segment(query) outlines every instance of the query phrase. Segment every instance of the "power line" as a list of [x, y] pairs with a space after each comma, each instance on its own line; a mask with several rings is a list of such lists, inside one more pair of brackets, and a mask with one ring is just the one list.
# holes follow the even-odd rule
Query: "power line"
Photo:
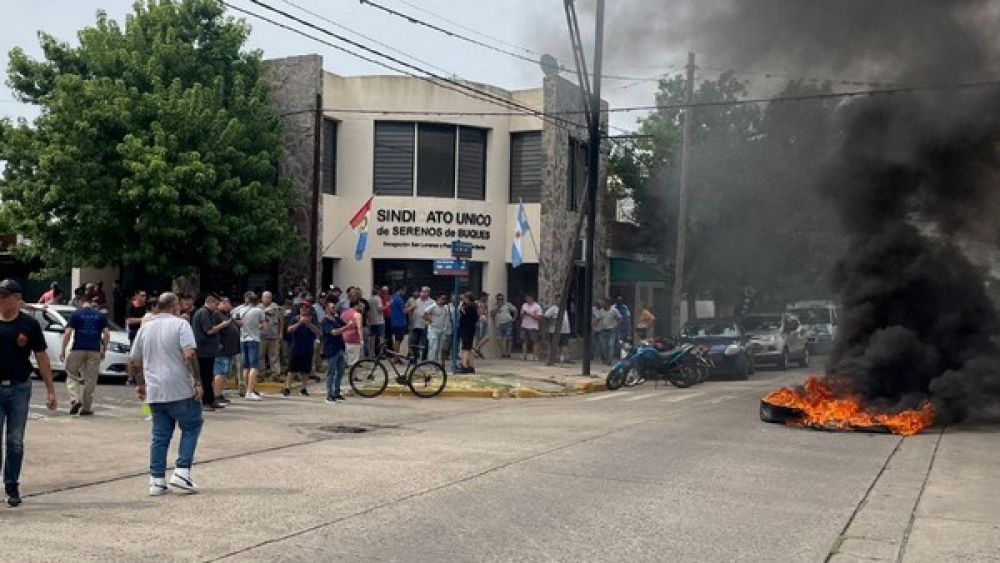
[[[521, 54], [506, 48], [496, 46], [448, 29], [380, 4], [371, 0], [360, 0], [361, 5], [367, 5], [391, 15], [405, 20], [412, 24], [428, 28], [456, 39], [518, 59], [535, 65], [539, 64], [539, 60]], [[658, 81], [659, 77], [642, 77], [601, 74], [603, 79], [630, 81]], [[560, 72], [575, 73], [575, 70], [568, 68], [561, 64], [557, 64]], [[522, 47], [516, 47], [529, 52], [531, 51]]]
[[467, 26], [459, 22], [452, 20], [428, 10], [406, 0], [396, 0], [399, 2], [411, 8], [436, 18], [472, 33], [512, 48], [524, 51], [526, 53], [540, 58], [542, 54], [523, 46], [517, 45]]
[[396, 64], [421, 74], [393, 67], [385, 63], [322, 40], [295, 28], [275, 21], [260, 15], [234, 6], [224, 0], [220, 0], [223, 5], [242, 13], [255, 17], [337, 49], [351, 55], [394, 71], [427, 81], [432, 84], [452, 90], [472, 98], [510, 109], [518, 110], [524, 114], [532, 115], [556, 126], [561, 126], [558, 121], [572, 127], [577, 127], [577, 124], [558, 118], [552, 118], [546, 113], [473, 87], [456, 80], [441, 76], [417, 66], [386, 54], [304, 20], [294, 15], [257, 0], [249, 0], [250, 2], [293, 21], [332, 37], [338, 40]]
[[337, 28], [356, 35], [388, 50], [407, 57], [434, 69], [447, 74], [455, 74], [455, 73], [396, 48], [370, 36], [349, 28], [333, 20], [294, 2], [290, 0], [278, 0], [283, 3], [330, 24]]
[[[837, 92], [729, 100], [637, 106], [629, 106], [614, 108], [600, 108], [602, 113], [621, 113], [676, 109], [731, 106], [754, 104], [848, 98], [857, 97], [943, 91], [956, 91], [995, 87], [1000, 87], [1000, 80], [986, 81], [948, 85], [935, 85], [889, 88], [858, 91]], [[522, 112], [424, 110], [407, 110], [364, 108], [322, 108], [325, 113], [398, 115], [405, 116], [477, 116], [481, 117], [500, 116], [522, 116]], [[583, 110], [566, 110], [546, 113], [550, 116], [583, 114]], [[317, 111], [314, 108], [299, 110], [295, 110], [281, 114], [283, 116]]]

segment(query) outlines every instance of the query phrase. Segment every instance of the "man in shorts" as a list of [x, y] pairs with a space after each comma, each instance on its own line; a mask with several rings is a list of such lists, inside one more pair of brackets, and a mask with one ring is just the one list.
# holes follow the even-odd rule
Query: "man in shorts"
[[543, 311], [541, 307], [534, 299], [533, 295], [525, 295], [525, 302], [521, 308], [521, 331], [522, 359], [527, 361], [527, 351], [530, 345], [534, 361], [538, 360], [537, 350], [540, 321], [543, 317]]
[[258, 298], [254, 292], [249, 291], [244, 294], [245, 303], [234, 311], [234, 318], [241, 330], [241, 345], [242, 373], [246, 386], [245, 400], [258, 401], [262, 400], [261, 395], [254, 390], [260, 363], [260, 351], [261, 333], [264, 323], [264, 316], [263, 311], [258, 305]]
[[505, 301], [505, 297], [501, 292], [496, 295], [496, 303], [491, 312], [498, 340], [498, 346], [501, 358], [510, 358], [511, 352], [511, 342], [513, 330], [513, 324], [517, 314], [516, 308], [511, 304]]

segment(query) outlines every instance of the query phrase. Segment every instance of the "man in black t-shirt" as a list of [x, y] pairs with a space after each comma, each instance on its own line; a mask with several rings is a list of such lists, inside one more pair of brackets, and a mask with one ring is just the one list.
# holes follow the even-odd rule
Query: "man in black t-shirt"
[[0, 280], [0, 436], [6, 436], [3, 474], [7, 504], [14, 508], [21, 503], [19, 491], [19, 480], [23, 458], [23, 440], [32, 389], [30, 356], [33, 352], [47, 390], [47, 405], [50, 410], [56, 410], [57, 403], [50, 364], [41, 327], [35, 319], [21, 312], [21, 288], [13, 279]]

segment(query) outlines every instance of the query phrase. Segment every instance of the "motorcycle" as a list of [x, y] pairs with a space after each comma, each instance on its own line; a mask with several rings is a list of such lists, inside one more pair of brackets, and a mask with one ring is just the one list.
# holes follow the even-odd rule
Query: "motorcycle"
[[686, 388], [704, 381], [708, 378], [712, 366], [706, 348], [688, 344], [673, 345], [671, 342], [662, 340], [647, 340], [634, 347], [627, 343], [623, 344], [621, 359], [613, 366], [606, 379], [606, 389], [615, 390], [623, 386], [629, 387], [641, 384], [649, 378], [655, 381], [664, 380], [679, 388]]

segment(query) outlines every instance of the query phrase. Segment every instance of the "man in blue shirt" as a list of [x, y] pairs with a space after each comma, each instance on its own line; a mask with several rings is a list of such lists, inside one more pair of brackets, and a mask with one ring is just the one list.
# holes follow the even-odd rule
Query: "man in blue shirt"
[[398, 353], [401, 344], [407, 334], [409, 326], [409, 320], [405, 311], [406, 303], [405, 294], [406, 296], [406, 287], [399, 287], [390, 302], [390, 319], [393, 338], [393, 349]]
[[[84, 297], [81, 303], [81, 307], [74, 312], [65, 328], [60, 359], [65, 363], [66, 373], [66, 388], [71, 400], [70, 415], [92, 416], [93, 397], [98, 378], [100, 365], [105, 356], [110, 336], [107, 319], [95, 307], [90, 297]], [[68, 358], [66, 352], [71, 340], [72, 346]]]
[[333, 404], [337, 401], [345, 400], [341, 393], [341, 381], [345, 368], [345, 344], [342, 334], [346, 325], [337, 312], [337, 304], [332, 302], [327, 305], [327, 312], [321, 323], [323, 356], [328, 361], [326, 385], [327, 389], [326, 403]]

